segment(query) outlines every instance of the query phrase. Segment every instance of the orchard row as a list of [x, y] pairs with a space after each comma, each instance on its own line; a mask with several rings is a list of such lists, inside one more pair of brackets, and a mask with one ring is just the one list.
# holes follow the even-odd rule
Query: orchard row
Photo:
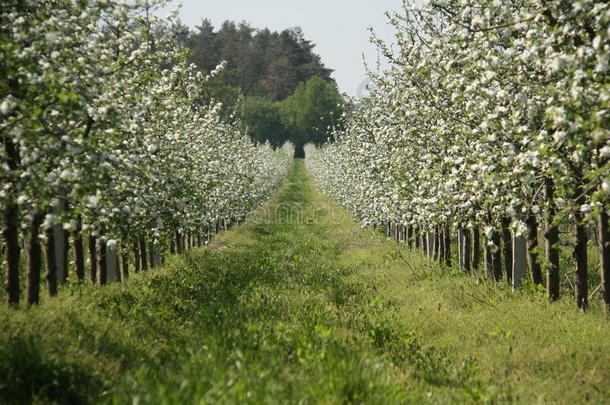
[[[512, 246], [526, 246], [531, 282], [545, 286], [550, 300], [558, 300], [564, 276], [559, 270], [566, 251], [571, 251], [574, 269], [566, 273], [574, 290], [578, 307], [584, 310], [588, 304], [590, 279], [598, 279], [593, 287], [602, 292], [606, 309], [610, 308], [610, 237], [608, 229], [610, 166], [610, 7], [607, 1], [475, 0], [434, 0], [422, 5], [406, 3], [403, 12], [388, 15], [396, 30], [396, 46], [391, 47], [372, 36], [391, 66], [383, 73], [371, 75], [376, 87], [345, 117], [345, 130], [334, 132], [334, 142], [317, 149], [309, 145], [307, 152], [308, 167], [321, 187], [355, 214], [364, 226], [389, 225], [400, 238], [428, 249], [438, 260], [450, 260], [451, 237], [458, 235], [460, 264], [468, 270], [480, 264], [482, 254], [489, 278], [510, 278], [517, 258]], [[599, 266], [599, 276], [591, 277], [591, 262]]]
[[8, 303], [16, 306], [20, 301], [22, 278], [25, 273], [27, 303], [39, 302], [42, 274], [46, 274], [49, 295], [57, 294], [58, 282], [88, 278], [99, 285], [128, 274], [130, 265], [136, 271], [159, 263], [165, 253], [200, 244], [220, 227], [241, 220], [273, 193], [292, 164], [293, 146], [287, 145], [281, 150], [252, 143], [237, 119], [226, 122], [219, 117], [220, 106], [203, 96], [207, 78], [186, 62], [186, 55], [175, 42], [176, 12], [162, 19], [154, 13], [165, 1], [3, 0], [0, 15], [0, 135], [2, 139], [0, 207], [2, 212], [3, 238], [2, 247]]

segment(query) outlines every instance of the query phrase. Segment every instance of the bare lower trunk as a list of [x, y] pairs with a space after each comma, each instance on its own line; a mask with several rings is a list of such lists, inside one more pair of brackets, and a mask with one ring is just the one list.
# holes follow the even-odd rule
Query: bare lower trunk
[[147, 256], [146, 241], [144, 237], [139, 238], [139, 245], [141, 264], [140, 262], [142, 271], [147, 271], [148, 269]]
[[432, 237], [431, 249], [430, 258], [435, 261], [437, 260], [437, 252], [438, 248], [437, 241], [437, 231], [435, 227], [432, 232]]
[[89, 271], [92, 284], [96, 284], [97, 274], [97, 242], [96, 237], [90, 234], [89, 236], [88, 245], [89, 267]]
[[119, 253], [115, 248], [114, 252], [115, 266], [115, 272], [116, 282], [122, 282], [122, 264], [121, 257]]
[[447, 226], [444, 231], [444, 235], [445, 257], [445, 264], [450, 267], [452, 265], [451, 248], [451, 234], [449, 226]]
[[83, 280], [85, 276], [84, 250], [82, 235], [82, 220], [80, 214], [77, 218], [77, 225], [76, 229], [73, 234], [74, 253], [75, 257], [76, 276], [79, 280]]
[[183, 248], [181, 245], [181, 238], [180, 233], [179, 231], [175, 231], [175, 238], [176, 252], [179, 254], [183, 253]]
[[101, 239], [98, 245], [98, 256], [97, 279], [97, 284], [101, 286], [107, 284], [107, 249], [105, 241]]
[[464, 251], [463, 234], [463, 230], [462, 228], [458, 228], [457, 233], [457, 239], [458, 267], [461, 269], [465, 268], [464, 267]]
[[512, 234], [510, 228], [511, 219], [504, 217], [501, 222], [502, 232], [502, 252], [504, 267], [504, 272], [506, 276], [507, 283], [512, 286], [512, 263], [513, 259], [512, 244]]
[[[15, 197], [11, 196], [4, 207], [3, 216], [4, 227], [2, 232], [6, 247], [6, 281], [7, 301], [10, 306], [18, 306], [20, 299], [19, 264], [21, 255], [18, 236], [20, 220], [19, 215], [19, 208]], [[21, 164], [20, 157], [19, 146], [8, 136], [3, 136], [4, 156], [4, 162], [12, 175], [8, 184], [12, 185], [15, 191], [17, 184], [17, 172]]]
[[40, 296], [40, 286], [42, 259], [42, 251], [39, 237], [41, 225], [44, 217], [41, 212], [36, 212], [31, 216], [29, 226], [29, 235], [26, 246], [27, 256], [27, 282], [26, 293], [27, 303], [30, 305], [38, 304]]
[[480, 232], [479, 227], [475, 226], [472, 232], [472, 247], [473, 253], [472, 268], [476, 271], [478, 271], [480, 267]]
[[554, 196], [555, 189], [552, 178], [545, 178], [545, 185], [546, 214], [545, 219], [545, 252], [548, 269], [547, 272], [547, 294], [550, 301], [555, 301], [559, 299], [560, 293], [559, 253], [559, 231], [558, 227], [554, 222], [556, 211]]
[[485, 238], [484, 255], [485, 269], [488, 280], [489, 279], [495, 278], [494, 273], [493, 259], [493, 255], [492, 250], [489, 244], [492, 240], [486, 237]]
[[[576, 238], [573, 253], [575, 261], [575, 286], [576, 304], [579, 309], [585, 311], [588, 306], [588, 257], [587, 253], [588, 239], [588, 234], [587, 223], [585, 222], [583, 214], [579, 209], [574, 213], [575, 221], [575, 234]], [[579, 207], [586, 202], [584, 192], [579, 186], [576, 190], [576, 206]]]
[[134, 261], [134, 270], [136, 273], [140, 271], [141, 271], [140, 256], [138, 241], [135, 241], [133, 245]]
[[438, 243], [439, 247], [438, 260], [440, 264], [444, 263], [446, 259], [445, 250], [445, 227], [444, 226], [440, 227], [439, 226], [438, 235]]
[[503, 273], [502, 270], [502, 260], [501, 237], [500, 232], [494, 230], [491, 239], [494, 246], [492, 253], [491, 251], [494, 280], [498, 282], [502, 280]]
[[19, 265], [21, 250], [20, 250], [18, 233], [19, 223], [19, 212], [18, 205], [12, 201], [7, 203], [4, 209], [4, 221], [3, 236], [6, 247], [6, 281], [7, 301], [10, 306], [18, 306], [20, 299]]
[[428, 233], [426, 232], [420, 232], [421, 242], [422, 250], [423, 254], [427, 256], [428, 254]]
[[126, 281], [129, 277], [129, 258], [126, 244], [122, 244], [121, 253], [121, 268], [123, 275], [123, 280]]
[[[64, 284], [67, 280], [69, 273], [68, 268], [69, 270], [69, 249], [70, 235], [68, 231], [64, 230], [59, 223], [56, 227], [56, 246], [58, 258], [58, 278], [60, 283]], [[57, 216], [64, 212], [68, 211], [69, 207], [67, 200], [63, 198], [59, 200], [56, 210]]]
[[55, 237], [53, 227], [46, 230], [46, 237], [47, 239], [45, 251], [46, 261], [46, 275], [48, 287], [49, 295], [53, 297], [57, 295], [57, 266], [55, 244]]
[[534, 215], [530, 215], [526, 220], [526, 224], [528, 229], [527, 238], [527, 255], [528, 265], [531, 275], [533, 283], [539, 285], [543, 283], [543, 280], [540, 263], [538, 261], [538, 223], [536, 218]]
[[600, 271], [602, 287], [604, 307], [607, 318], [610, 318], [610, 232], [608, 222], [608, 215], [603, 206], [601, 212], [598, 218], [597, 227], [600, 261]]
[[469, 274], [471, 271], [471, 260], [472, 254], [471, 237], [469, 229], [463, 229], [463, 254], [464, 268]]
[[154, 268], [156, 265], [154, 257], [155, 252], [154, 245], [155, 244], [150, 244], [148, 247], [148, 260], [149, 266], [150, 268]]

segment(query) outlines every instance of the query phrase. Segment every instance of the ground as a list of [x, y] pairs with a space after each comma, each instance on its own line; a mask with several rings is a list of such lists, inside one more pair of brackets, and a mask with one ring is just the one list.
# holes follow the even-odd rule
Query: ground
[[509, 287], [439, 266], [383, 237], [378, 231], [360, 228], [349, 215], [317, 191], [301, 160], [297, 160], [293, 171], [277, 195], [242, 224], [218, 235], [209, 247], [169, 258], [165, 267], [133, 276], [128, 283], [101, 288], [79, 285], [65, 287], [60, 298], [44, 302], [38, 309], [0, 310], [0, 402], [123, 403], [379, 404], [488, 402], [497, 403], [603, 403], [610, 399], [610, 327], [597, 308], [585, 314], [575, 311], [570, 297], [550, 305], [535, 289], [513, 292]]

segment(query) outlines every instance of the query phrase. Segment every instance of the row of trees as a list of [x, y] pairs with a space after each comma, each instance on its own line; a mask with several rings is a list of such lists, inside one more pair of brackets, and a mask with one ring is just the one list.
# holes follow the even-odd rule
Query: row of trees
[[2, 142], [0, 173], [3, 186], [0, 193], [3, 233], [2, 247], [8, 303], [18, 305], [21, 293], [21, 275], [25, 272], [27, 303], [39, 302], [42, 269], [46, 269], [46, 278], [50, 296], [57, 294], [57, 285], [72, 276], [83, 280], [88, 267], [91, 280], [98, 284], [107, 283], [107, 269], [116, 267], [117, 257], [121, 258], [124, 276], [131, 264], [136, 271], [158, 263], [166, 251], [178, 252], [203, 242], [205, 235], [242, 218], [274, 192], [292, 164], [292, 145], [276, 150], [268, 144], [253, 144], [238, 122], [227, 122], [220, 117], [220, 106], [205, 101], [206, 84], [222, 69], [222, 65], [206, 76], [187, 62], [187, 53], [177, 46], [179, 32], [175, 12], [161, 19], [153, 12], [167, 2], [160, 0], [119, 1], [9, 0], [2, 3], [0, 17], [0, 135]]
[[479, 235], [484, 235], [485, 269], [495, 280], [512, 276], [514, 238], [527, 238], [527, 255], [532, 282], [545, 285], [549, 299], [556, 300], [560, 294], [560, 256], [565, 249], [571, 249], [574, 260], [573, 276], [577, 307], [587, 309], [589, 293], [589, 252], [593, 239], [598, 245], [601, 289], [607, 311], [610, 307], [610, 235], [608, 230], [610, 166], [610, 5], [607, 1], [471, 0], [432, 0], [423, 6], [407, 2], [402, 12], [389, 15], [389, 20], [396, 28], [396, 52], [373, 36], [382, 53], [389, 59], [392, 67], [382, 74], [372, 76], [377, 88], [354, 110], [345, 114], [345, 129], [335, 132], [335, 142], [318, 149], [308, 147], [308, 166], [321, 187], [357, 215], [365, 226], [391, 223], [394, 231], [413, 240], [413, 244], [425, 245], [418, 235], [429, 234], [427, 245], [437, 259], [447, 260], [452, 229], [459, 235], [461, 265], [470, 270], [474, 257], [478, 267]]

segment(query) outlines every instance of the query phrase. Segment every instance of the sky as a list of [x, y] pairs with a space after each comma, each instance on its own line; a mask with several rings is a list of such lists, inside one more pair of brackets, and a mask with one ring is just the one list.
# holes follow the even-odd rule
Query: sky
[[377, 64], [378, 56], [375, 46], [369, 43], [370, 34], [367, 28], [372, 26], [377, 36], [391, 43], [395, 34], [393, 28], [386, 23], [385, 11], [400, 11], [402, 4], [402, 0], [265, 0], [257, 1], [249, 0], [183, 0], [180, 15], [181, 20], [187, 25], [194, 28], [204, 18], [209, 18], [216, 28], [226, 20], [232, 20], [237, 22], [246, 21], [254, 28], [267, 28], [277, 31], [296, 26], [303, 27], [305, 38], [316, 44], [314, 51], [320, 55], [325, 66], [336, 71], [332, 74], [339, 86], [340, 91], [352, 96], [361, 96], [367, 80], [363, 60], [363, 53], [369, 66], [374, 69]]

